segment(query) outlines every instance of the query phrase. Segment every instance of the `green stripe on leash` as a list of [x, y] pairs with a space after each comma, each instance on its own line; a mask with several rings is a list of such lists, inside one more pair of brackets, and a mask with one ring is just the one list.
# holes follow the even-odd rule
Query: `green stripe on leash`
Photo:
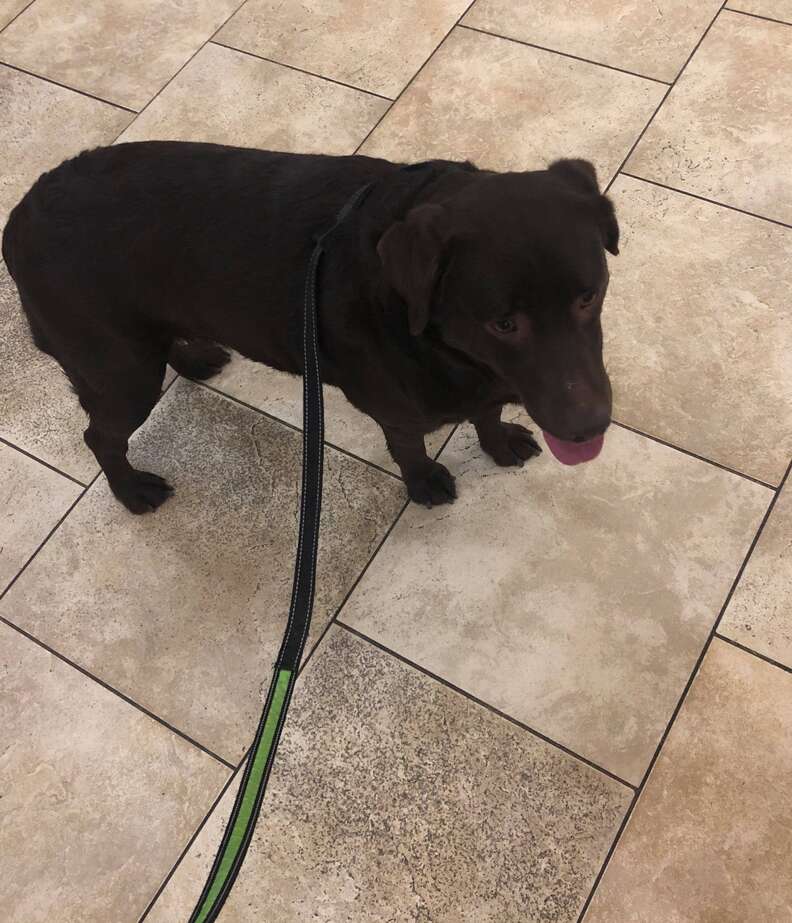
[[250, 772], [242, 782], [244, 789], [241, 795], [240, 809], [231, 828], [228, 838], [216, 862], [216, 867], [209, 881], [206, 896], [189, 923], [206, 923], [222, 892], [241, 852], [250, 825], [255, 822], [255, 809], [261, 787], [266, 783], [265, 772], [286, 698], [293, 671], [280, 670], [277, 675], [274, 692], [264, 722], [264, 728], [256, 749], [249, 755]]

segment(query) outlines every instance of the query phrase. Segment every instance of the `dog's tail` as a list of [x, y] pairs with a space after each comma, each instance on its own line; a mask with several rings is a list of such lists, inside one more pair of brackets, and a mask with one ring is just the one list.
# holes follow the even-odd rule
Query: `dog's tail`
[[3, 231], [0, 249], [2, 253], [2, 258], [12, 278], [15, 278], [14, 267], [14, 256], [15, 248], [14, 244], [16, 231], [15, 229], [18, 221], [19, 205], [13, 208]]
[[25, 293], [20, 279], [18, 258], [19, 254], [18, 242], [19, 226], [24, 199], [18, 205], [13, 208], [4, 229], [0, 243], [0, 252], [10, 275], [16, 284], [23, 313], [27, 321], [33, 341], [38, 349], [50, 355], [54, 355], [50, 342], [44, 331], [35, 311], [30, 310], [31, 301], [30, 296]]

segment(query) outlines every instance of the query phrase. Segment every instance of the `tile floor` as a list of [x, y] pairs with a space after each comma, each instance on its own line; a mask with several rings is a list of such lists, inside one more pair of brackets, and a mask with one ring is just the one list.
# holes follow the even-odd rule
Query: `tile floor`
[[[483, 458], [468, 426], [435, 434], [430, 445], [458, 474], [460, 501], [434, 513], [408, 505], [380, 434], [336, 392], [329, 393], [327, 479], [316, 618], [308, 657], [254, 846], [222, 920], [612, 923], [779, 923], [792, 920], [792, 775], [792, 380], [792, 173], [792, 4], [787, 0], [585, 2], [511, 0], [299, 3], [264, 0], [0, 0], [0, 221], [40, 172], [84, 147], [137, 138], [187, 138], [294, 150], [469, 158], [495, 168], [535, 168], [562, 154], [592, 159], [617, 206], [623, 237], [606, 312], [607, 351], [618, 420], [597, 463], [565, 470], [545, 454], [521, 471], [502, 471]], [[218, 840], [278, 641], [290, 587], [300, 458], [298, 382], [238, 359], [208, 387], [168, 376], [164, 398], [132, 442], [133, 458], [170, 476], [178, 493], [155, 517], [133, 518], [116, 505], [81, 439], [84, 419], [59, 369], [29, 343], [13, 283], [0, 263], [0, 854], [0, 900], [9, 923], [176, 923], [187, 919]]]

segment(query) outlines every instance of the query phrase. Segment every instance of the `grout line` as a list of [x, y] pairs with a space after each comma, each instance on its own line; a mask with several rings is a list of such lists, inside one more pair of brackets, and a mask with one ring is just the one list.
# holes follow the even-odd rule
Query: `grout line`
[[[196, 381], [192, 379], [186, 379], [212, 392], [252, 411], [276, 423], [280, 424], [297, 433], [302, 433], [301, 427], [280, 418], [224, 391], [203, 381]], [[393, 479], [403, 483], [402, 478], [393, 472], [325, 439], [324, 445], [354, 460], [362, 463]]]
[[585, 914], [607, 869], [611, 858], [617, 848], [624, 830], [660, 756], [663, 747], [692, 686], [719, 626], [777, 501], [781, 491], [792, 470], [792, 462], [790, 462], [777, 492], [772, 497], [722, 606], [697, 659], [680, 697], [674, 709], [636, 792], [636, 796], [630, 806], [592, 886], [576, 923], [582, 923]]
[[607, 194], [617, 177], [621, 174], [630, 158], [667, 99], [669, 95], [679, 80], [725, 6], [726, 0], [723, 1], [686, 59], [673, 81], [669, 86], [638, 137], [629, 149], [621, 164], [604, 189], [602, 194]]
[[591, 889], [584, 902], [577, 918], [576, 923], [582, 923], [601, 880], [630, 820], [640, 797], [643, 788], [640, 786], [634, 792], [633, 797], [618, 828], [615, 836], [606, 854], [604, 861]]
[[236, 47], [211, 38], [207, 44], [211, 44], [263, 61], [309, 76], [358, 92], [375, 97], [392, 103], [393, 98], [337, 79], [271, 58], [240, 48]]
[[792, 667], [791, 667], [737, 641], [716, 631], [714, 637], [733, 646], [748, 654], [752, 655], [768, 664], [780, 669], [788, 673], [792, 673]]
[[[337, 608], [333, 616], [325, 627], [314, 645], [299, 667], [299, 676], [330, 630], [331, 626], [336, 623], [339, 615], [363, 578], [376, 557], [412, 502], [408, 499], [403, 506], [372, 553], [369, 559]], [[434, 456], [436, 462], [443, 451], [447, 446], [458, 428], [458, 424], [453, 426], [448, 435]]]
[[725, 11], [739, 14], [744, 16], [769, 22], [788, 26], [792, 26], [792, 22], [771, 17], [734, 8], [734, 7], [727, 6], [724, 7]]
[[659, 444], [679, 452], [685, 455], [720, 469], [724, 471], [776, 492], [778, 487], [753, 476], [687, 449], [650, 433], [641, 430], [623, 422], [613, 419], [612, 424], [635, 434], [649, 439]]
[[[321, 633], [319, 638], [300, 664], [298, 672], [298, 681], [312, 656], [328, 633], [332, 625], [336, 623], [338, 615], [354, 591], [411, 502], [408, 499], [390, 525], [362, 570], [342, 600], [333, 616]], [[218, 797], [215, 801], [182, 851], [179, 857], [152, 899], [138, 922], [143, 923], [200, 833], [246, 760], [248, 755], [246, 751]], [[438, 452], [438, 456], [449, 442], [457, 427], [454, 427]], [[242, 405], [261, 413], [263, 412], [238, 400]], [[201, 383], [205, 387], [215, 391], [211, 386]], [[277, 422], [285, 422], [273, 417], [269, 417]], [[218, 391], [220, 395], [228, 396]]]
[[108, 100], [86, 91], [77, 88], [44, 75], [21, 67], [0, 59], [0, 65], [15, 71], [35, 78], [107, 105], [134, 115], [138, 114], [136, 110], [115, 102]]
[[360, 583], [381, 549], [401, 519], [405, 511], [410, 506], [411, 501], [407, 500], [399, 511], [372, 553], [363, 568], [346, 593], [309, 653], [305, 656], [299, 668], [298, 679], [311, 658], [333, 625], [337, 622], [338, 616]]
[[438, 461], [440, 456], [447, 447], [456, 433], [459, 428], [461, 424], [454, 424], [448, 435], [434, 457], [434, 460]]
[[[681, 446], [627, 424], [614, 419], [612, 424], [656, 442], [669, 448], [774, 491], [778, 490], [777, 486], [714, 460], [698, 454]], [[302, 429], [296, 425], [203, 381], [188, 380], [259, 414], [296, 432], [301, 433]], [[393, 472], [332, 442], [325, 440], [326, 446], [356, 461], [363, 463], [396, 480], [403, 482], [402, 478]], [[460, 424], [456, 424], [452, 429], [440, 448], [433, 456], [437, 461]]]
[[369, 130], [354, 150], [353, 154], [357, 154], [379, 126], [418, 77], [446, 41], [449, 36], [460, 23], [464, 16], [470, 11], [476, 0], [472, 0], [462, 12], [443, 37], [400, 91], [394, 99], [391, 104]]
[[20, 17], [29, 7], [33, 5], [34, 0], [29, 0], [29, 2], [22, 7], [1, 29], [0, 27], [0, 33], [1, 33]]
[[733, 205], [706, 197], [690, 191], [672, 186], [659, 181], [621, 170], [619, 175], [624, 176], [662, 188], [683, 195], [739, 213], [756, 219], [774, 224], [785, 228], [792, 229], [792, 225], [776, 219], [743, 209]]
[[124, 133], [136, 120], [162, 93], [181, 73], [192, 61], [215, 37], [225, 26], [242, 8], [247, 2], [247, 0], [242, 0], [224, 20], [218, 27], [171, 76], [138, 112], [136, 118], [118, 134], [111, 144], [115, 144]]
[[463, 23], [459, 23], [459, 27], [464, 29], [549, 53], [618, 72], [641, 79], [651, 81], [668, 87], [672, 85], [670, 81], [664, 80], [598, 61], [582, 57], [575, 54], [558, 50], [527, 41]]
[[5, 588], [0, 593], [0, 600], [2, 600], [33, 561], [49, 540], [59, 528], [74, 508], [85, 495], [101, 474], [101, 469], [89, 483], [82, 490], [32, 553], [27, 560], [17, 572]]
[[[372, 553], [369, 559], [337, 608], [333, 616], [325, 627], [314, 645], [299, 667], [299, 676], [328, 633], [332, 625], [336, 623], [339, 615], [378, 554], [412, 502], [408, 499], [403, 506]], [[437, 460], [450, 441], [459, 426], [454, 425], [433, 459]]]
[[[234, 781], [237, 777], [237, 771], [232, 771], [219, 793], [191, 836], [163, 881], [158, 888], [137, 923], [143, 923], [151, 911], [196, 840]], [[246, 753], [242, 761], [247, 757]]]
[[84, 488], [88, 486], [86, 483], [69, 474], [30, 452], [20, 447], [4, 437], [0, 436], [0, 443], [1, 443], [25, 456], [56, 473]]
[[510, 715], [489, 704], [462, 688], [454, 684], [361, 632], [336, 618], [336, 624], [345, 630], [433, 680], [448, 688], [477, 705], [538, 738], [633, 791], [637, 790], [636, 786], [608, 770]]
[[234, 765], [150, 710], [50, 646], [3, 616], [0, 617], [1, 622], [48, 652], [109, 692], [114, 694], [125, 702], [166, 728], [181, 738], [231, 770], [235, 769]]
[[[29, 566], [80, 501], [102, 475], [104, 471], [100, 468], [87, 484], [78, 483], [84, 488], [78, 495], [44, 538], [4, 589], [0, 593], [0, 602]], [[161, 393], [157, 403], [162, 399], [178, 378], [178, 373]], [[7, 442], [3, 438], [1, 442]]]

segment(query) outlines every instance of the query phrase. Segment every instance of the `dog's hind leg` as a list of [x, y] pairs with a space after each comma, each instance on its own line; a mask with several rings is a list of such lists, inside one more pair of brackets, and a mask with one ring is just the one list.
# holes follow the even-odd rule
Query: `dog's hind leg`
[[225, 349], [209, 341], [197, 339], [193, 340], [176, 339], [172, 344], [168, 356], [168, 361], [172, 368], [183, 376], [196, 380], [207, 380], [220, 372], [230, 359], [230, 354]]
[[173, 492], [170, 486], [161, 476], [132, 468], [127, 457], [129, 436], [144, 423], [159, 397], [165, 366], [165, 356], [135, 354], [106, 358], [106, 374], [97, 375], [95, 369], [89, 378], [66, 370], [89, 417], [89, 425], [84, 434], [85, 442], [91, 449], [104, 472], [113, 493], [132, 513], [139, 514], [152, 511], [162, 504]]

